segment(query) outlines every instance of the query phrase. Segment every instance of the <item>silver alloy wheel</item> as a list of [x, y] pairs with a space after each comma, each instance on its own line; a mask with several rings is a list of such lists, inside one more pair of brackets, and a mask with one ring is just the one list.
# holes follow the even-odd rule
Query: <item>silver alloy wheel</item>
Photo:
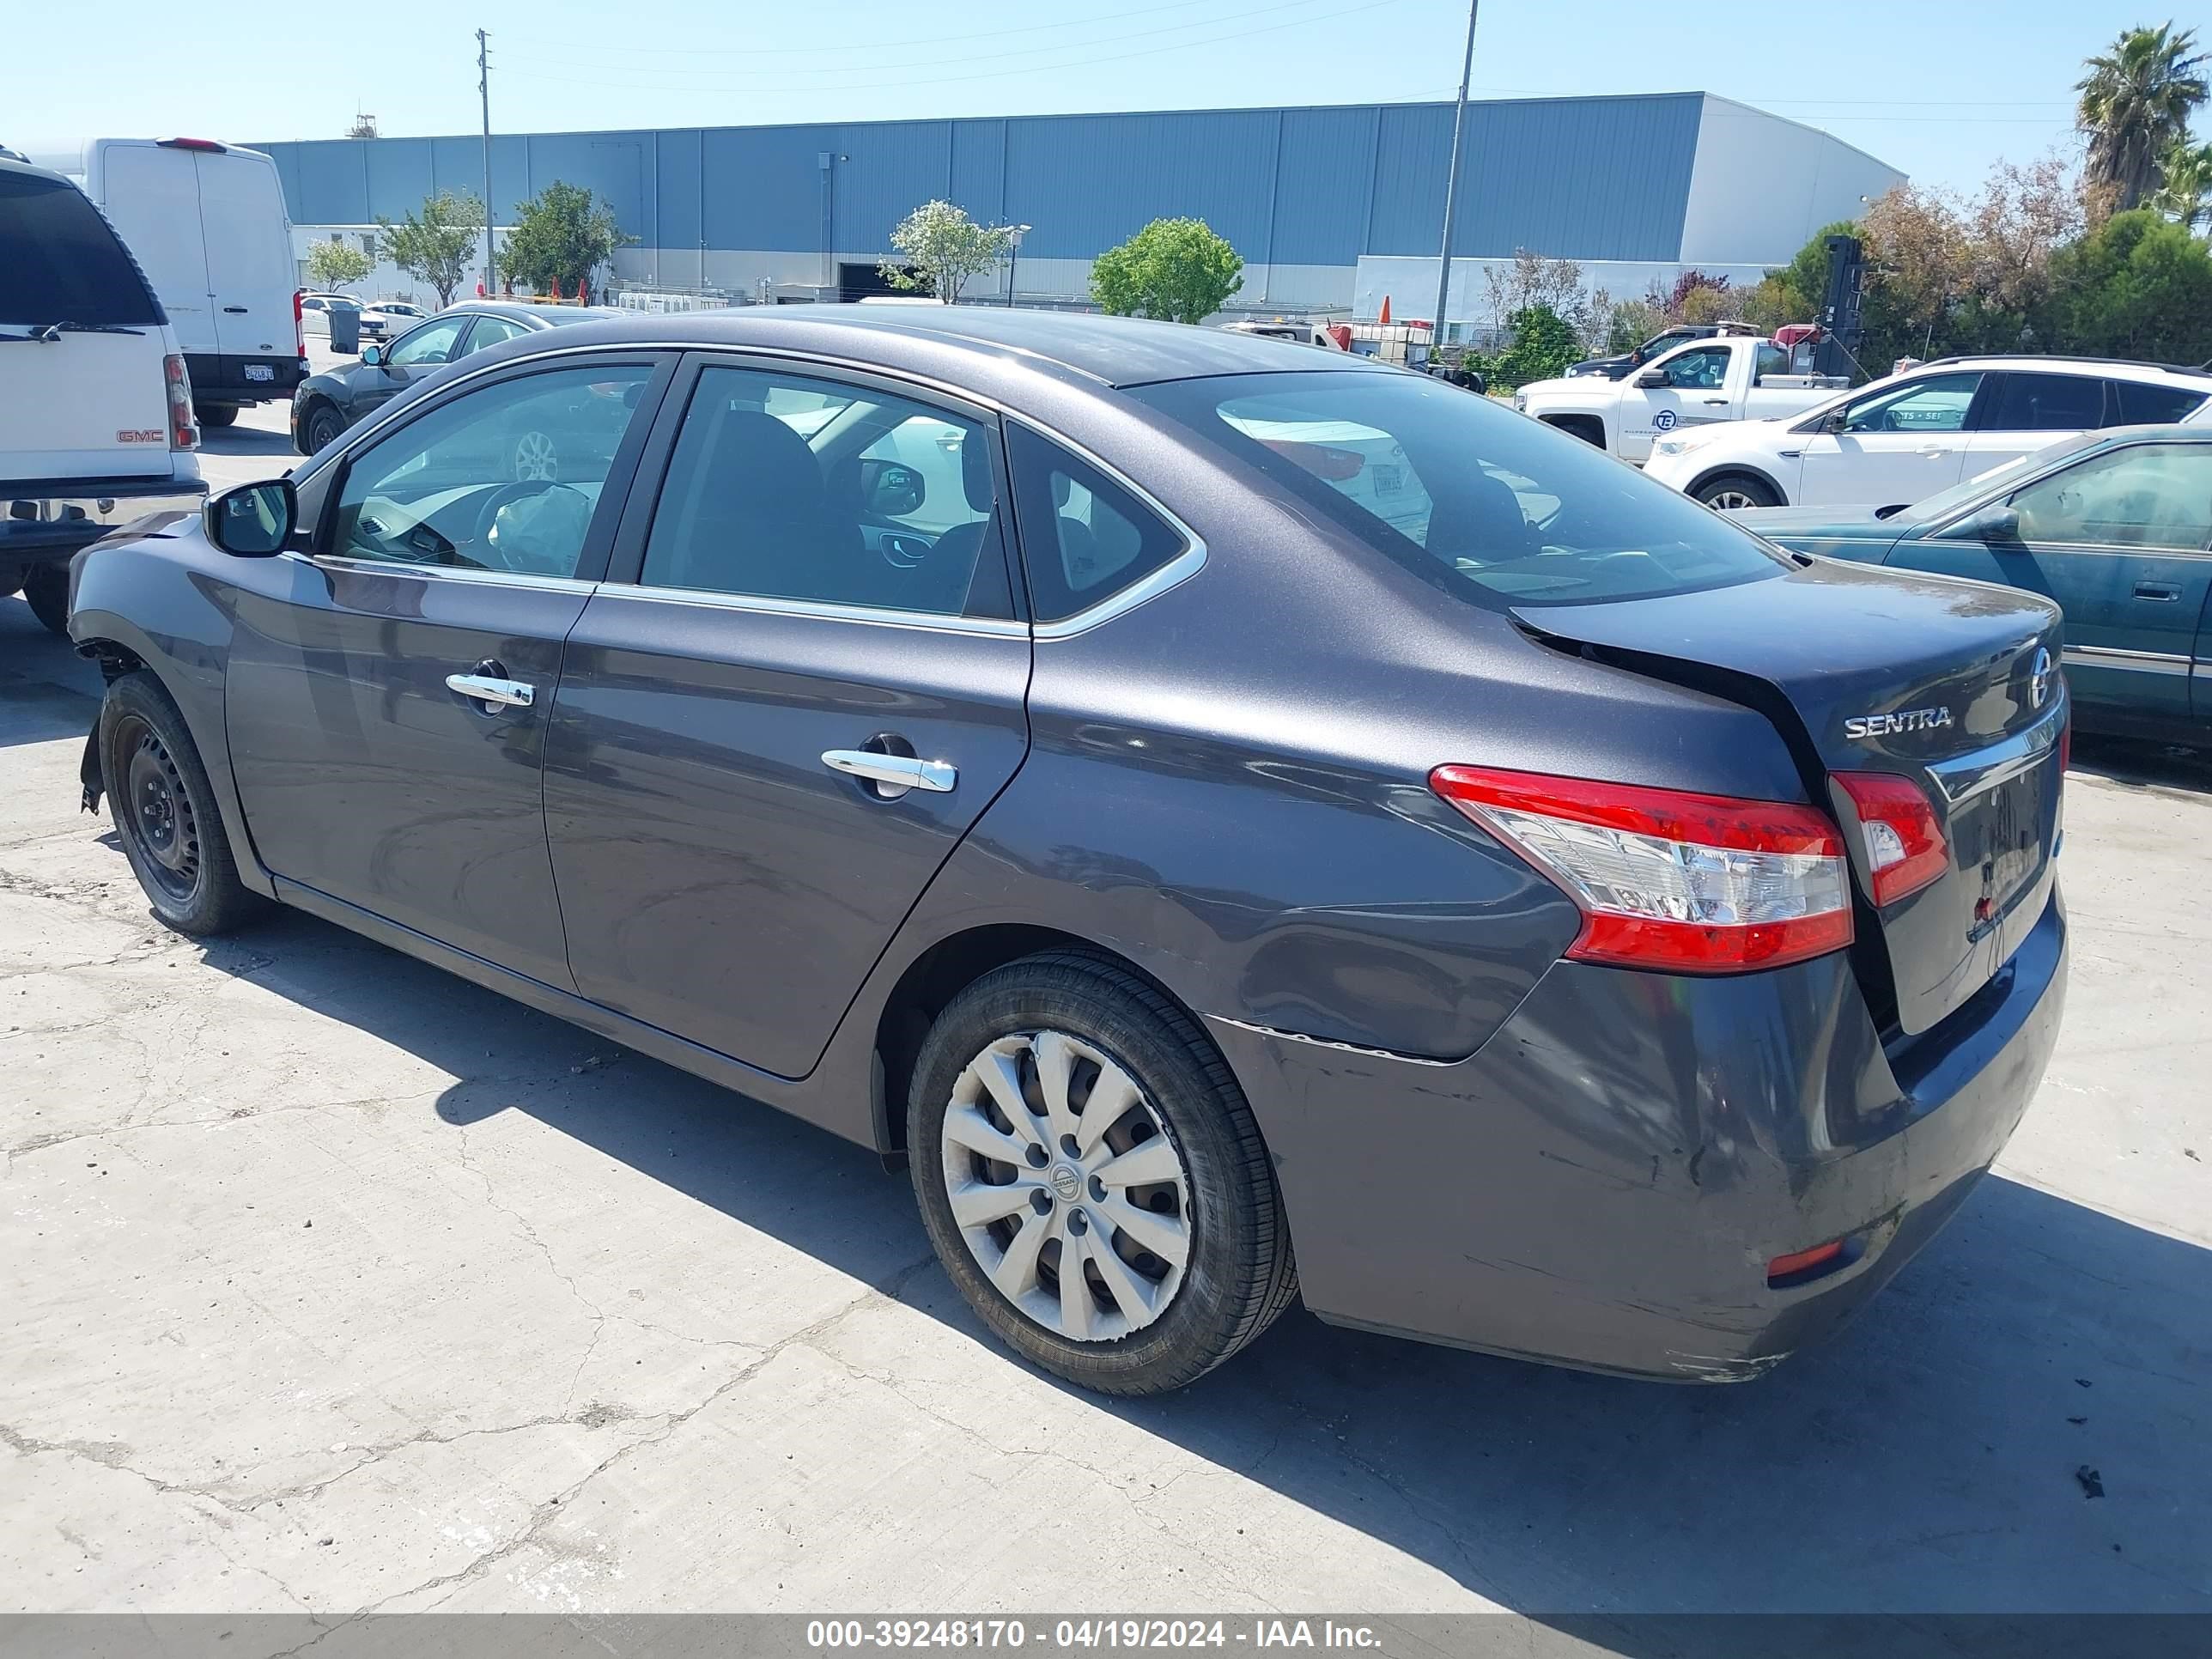
[[1064, 1338], [1084, 1342], [1115, 1341], [1155, 1322], [1172, 1304], [1188, 1266], [1193, 1243], [1189, 1179], [1180, 1152], [1135, 1079], [1104, 1052], [1067, 1033], [1047, 1030], [1003, 1036], [976, 1054], [957, 1078], [943, 1121], [941, 1161], [946, 1198], [967, 1248], [988, 1279], [1025, 1316]]
[[523, 433], [515, 441], [513, 454], [514, 477], [517, 481], [558, 482], [559, 475], [557, 449], [552, 438], [542, 430], [532, 429]]
[[1717, 492], [1706, 502], [1712, 509], [1718, 511], [1759, 507], [1763, 504], [1742, 489], [1725, 489]]

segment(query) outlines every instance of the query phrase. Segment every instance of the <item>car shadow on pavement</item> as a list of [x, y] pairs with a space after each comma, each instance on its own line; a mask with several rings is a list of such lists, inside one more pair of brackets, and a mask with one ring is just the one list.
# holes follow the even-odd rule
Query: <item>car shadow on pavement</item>
[[[1989, 1179], [1923, 1256], [1842, 1335], [1753, 1384], [1674, 1387], [1604, 1378], [1331, 1328], [1297, 1310], [1232, 1363], [1180, 1395], [1135, 1402], [1069, 1395], [1419, 1559], [1468, 1589], [1518, 1611], [1581, 1623], [1593, 1615], [1716, 1611], [2212, 1610], [2212, 1449], [2205, 1383], [2212, 1356], [2212, 1251], [1998, 1176]], [[1012, 1365], [939, 1270], [892, 1272], [927, 1255], [907, 1183], [862, 1149], [307, 917], [290, 914], [206, 949], [208, 962], [404, 1048], [457, 1078], [436, 1107], [455, 1126], [517, 1109], [743, 1224], [891, 1292]], [[1603, 1639], [1636, 1652], [1633, 1633]]]

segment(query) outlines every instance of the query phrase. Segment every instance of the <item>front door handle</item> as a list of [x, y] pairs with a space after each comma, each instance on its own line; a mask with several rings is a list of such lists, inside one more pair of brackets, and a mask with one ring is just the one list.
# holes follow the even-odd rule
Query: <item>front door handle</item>
[[2181, 596], [2179, 585], [2152, 581], [2143, 581], [2136, 583], [2133, 589], [2133, 597], [2142, 599], [2162, 602], [2177, 601]]
[[495, 675], [480, 672], [450, 674], [445, 679], [449, 689], [481, 705], [487, 713], [500, 708], [529, 708], [534, 703], [534, 687], [531, 684]]
[[822, 763], [830, 769], [901, 791], [916, 788], [933, 793], [948, 793], [957, 785], [957, 769], [951, 763], [873, 750], [833, 750], [822, 753]]
[[1701, 400], [1705, 404], [1717, 406], [1725, 406], [1729, 400], [1724, 397], [1705, 398]]

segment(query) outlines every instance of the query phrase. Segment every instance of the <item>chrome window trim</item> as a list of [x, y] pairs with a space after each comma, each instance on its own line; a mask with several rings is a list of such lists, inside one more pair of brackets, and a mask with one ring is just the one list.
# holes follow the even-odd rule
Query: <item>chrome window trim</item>
[[1208, 548], [1201, 537], [1148, 489], [1085, 446], [1026, 416], [1007, 410], [1006, 417], [1026, 427], [1033, 433], [1077, 456], [1123, 489], [1166, 523], [1184, 544], [1183, 551], [1152, 572], [1066, 618], [1050, 623], [1031, 621], [1032, 636], [1042, 641], [1063, 640], [1079, 635], [1154, 599], [1195, 574], [1206, 562]]
[[[2062, 653], [2065, 661], [2083, 665], [2166, 675], [2189, 675], [2192, 671], [2192, 658], [2185, 654], [2087, 646], [2068, 646]], [[2197, 672], [2205, 672], [2206, 664], [2193, 664]]]
[[419, 565], [403, 561], [355, 557], [339, 555], [313, 556], [295, 550], [285, 550], [276, 556], [313, 568], [350, 574], [405, 574], [434, 580], [523, 587], [549, 591], [589, 592], [602, 585], [597, 580], [573, 577], [556, 577], [525, 573], [463, 567]]
[[981, 636], [1023, 638], [1029, 635], [1029, 625], [1018, 621], [795, 599], [734, 593], [705, 589], [648, 586], [639, 583], [609, 581], [597, 585], [603, 597], [632, 599], [649, 603], [684, 604], [758, 614], [797, 617]]
[[1929, 764], [1928, 770], [1953, 806], [2036, 767], [2057, 750], [2069, 709], [2070, 698], [2065, 696], [2027, 727], [1978, 750]]

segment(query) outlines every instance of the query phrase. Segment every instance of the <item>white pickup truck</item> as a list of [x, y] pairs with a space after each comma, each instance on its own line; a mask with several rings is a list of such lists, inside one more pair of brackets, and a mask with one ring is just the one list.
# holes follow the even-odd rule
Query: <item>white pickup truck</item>
[[1788, 353], [1768, 338], [1730, 337], [1702, 340], [1675, 349], [1620, 382], [1592, 375], [1544, 380], [1522, 386], [1513, 396], [1516, 410], [1583, 438], [1636, 465], [1645, 463], [1657, 438], [1684, 428], [1720, 422], [1784, 417], [1811, 408], [1850, 384], [1841, 377], [1792, 374]]

